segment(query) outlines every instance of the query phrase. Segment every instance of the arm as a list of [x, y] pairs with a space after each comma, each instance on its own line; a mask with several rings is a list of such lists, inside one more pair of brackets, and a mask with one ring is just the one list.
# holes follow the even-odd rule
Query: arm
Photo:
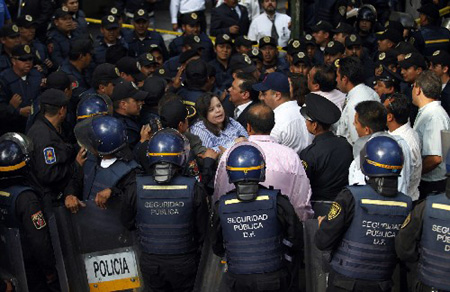
[[212, 36], [216, 36], [220, 34], [230, 34], [230, 27], [223, 27], [222, 23], [223, 11], [217, 11], [217, 8], [216, 8], [212, 10], [211, 15], [210, 33]]
[[323, 219], [315, 236], [315, 243], [318, 249], [325, 251], [329, 250], [333, 250], [340, 241], [343, 235], [346, 231], [348, 227], [353, 219], [355, 203], [352, 195], [348, 189], [345, 189], [340, 192], [336, 198], [334, 204], [338, 204], [337, 208], [332, 208], [337, 211], [340, 206], [340, 212], [334, 212], [338, 215], [331, 218], [327, 216]]
[[171, 0], [170, 5], [170, 10], [171, 20], [172, 24], [177, 24], [178, 22], [178, 14], [180, 6], [180, 0]]
[[277, 197], [277, 216], [279, 223], [280, 221], [281, 228], [284, 232], [284, 236], [286, 240], [293, 244], [292, 249], [295, 250], [300, 250], [303, 246], [303, 228], [295, 211], [292, 205], [287, 197], [283, 195], [279, 194]]
[[255, 22], [255, 18], [252, 18], [252, 21], [250, 25], [248, 33], [248, 37], [249, 39], [254, 41], [258, 41], [257, 23]]
[[127, 229], [131, 230], [135, 229], [135, 220], [137, 212], [137, 191], [136, 187], [134, 188], [128, 188], [124, 195], [120, 198], [122, 202], [121, 206], [121, 219], [122, 223]]
[[401, 228], [395, 239], [395, 247], [398, 258], [403, 261], [414, 262], [418, 260], [419, 254], [418, 249], [422, 233], [423, 226], [422, 225], [425, 205], [425, 201], [422, 201], [416, 205], [416, 206], [408, 216]]
[[426, 174], [426, 173], [430, 172], [440, 165], [441, 162], [442, 164], [442, 158], [441, 156], [433, 155], [427, 155], [429, 156], [424, 156], [422, 162], [422, 174]]

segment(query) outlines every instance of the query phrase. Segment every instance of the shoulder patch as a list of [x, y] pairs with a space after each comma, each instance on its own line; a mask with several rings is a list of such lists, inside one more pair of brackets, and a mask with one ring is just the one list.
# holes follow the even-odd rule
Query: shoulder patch
[[43, 214], [42, 211], [38, 211], [38, 212], [32, 215], [31, 218], [34, 225], [37, 230], [39, 230], [45, 227], [46, 226], [46, 222]]
[[405, 228], [410, 222], [411, 220], [411, 214], [410, 212], [401, 226], [401, 229]]
[[306, 161], [302, 160], [302, 163], [305, 170], [308, 168], [308, 165]]
[[333, 202], [330, 208], [329, 212], [327, 216], [328, 218], [326, 219], [331, 220], [332, 220], [338, 217], [341, 212], [342, 208], [341, 207], [337, 202]]
[[56, 162], [56, 156], [55, 151], [53, 147], [48, 147], [43, 150], [45, 162], [47, 164], [52, 164]]

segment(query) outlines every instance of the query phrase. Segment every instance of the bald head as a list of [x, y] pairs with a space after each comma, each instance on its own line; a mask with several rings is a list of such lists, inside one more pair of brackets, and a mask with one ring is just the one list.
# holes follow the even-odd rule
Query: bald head
[[247, 129], [252, 129], [250, 134], [255, 135], [269, 135], [273, 128], [275, 124], [274, 113], [271, 108], [261, 103], [252, 106], [247, 113]]

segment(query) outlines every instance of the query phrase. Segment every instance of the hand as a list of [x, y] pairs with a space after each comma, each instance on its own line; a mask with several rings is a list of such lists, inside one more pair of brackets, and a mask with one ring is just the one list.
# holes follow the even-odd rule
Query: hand
[[71, 24], [73, 30], [77, 29], [78, 25], [78, 23], [77, 22], [73, 20], [72, 22], [72, 26]]
[[239, 27], [238, 25], [234, 25], [230, 27], [229, 26], [229, 30], [230, 34], [239, 34]]
[[53, 67], [53, 64], [51, 60], [49, 59], [45, 59], [44, 62], [45, 65], [49, 68]]
[[39, 71], [37, 72], [43, 72], [43, 69], [41, 65], [35, 65], [34, 68], [37, 68], [35, 69]]
[[219, 154], [220, 155], [224, 153], [227, 149], [222, 146], [219, 146], [220, 151]]
[[326, 217], [327, 216], [319, 216], [318, 219], [318, 224], [319, 228], [322, 222]]
[[25, 106], [27, 107], [20, 108], [19, 113], [20, 115], [25, 117], [29, 117], [31, 113], [31, 106]]
[[176, 76], [174, 78], [173, 84], [172, 86], [177, 89], [178, 88], [182, 87], [181, 86], [182, 75], [185, 69], [185, 65], [181, 65], [178, 70]]
[[179, 24], [172, 24], [173, 31], [178, 31], [178, 27], [179, 29], [178, 25]]
[[76, 159], [77, 164], [82, 167], [83, 167], [84, 164], [87, 158], [87, 149], [83, 147], [81, 147], [77, 154]]
[[239, 137], [235, 139], [234, 142], [237, 143], [248, 141], [249, 140], [245, 137]]
[[207, 158], [211, 158], [215, 160], [219, 157], [219, 153], [215, 151], [212, 149], [208, 148], [205, 152], [198, 155], [200, 157], [204, 159]]
[[106, 209], [106, 203], [110, 197], [111, 195], [112, 190], [109, 188], [107, 188], [97, 193], [95, 200], [96, 205], [102, 209]]
[[146, 141], [149, 141], [152, 135], [151, 130], [151, 128], [149, 124], [145, 124], [147, 125], [142, 126], [140, 133], [140, 142], [142, 143]]
[[9, 102], [10, 105], [17, 109], [22, 102], [22, 98], [19, 94], [15, 93], [17, 94], [14, 94], [11, 98]]
[[74, 214], [77, 213], [80, 207], [86, 207], [86, 204], [79, 200], [76, 196], [72, 195], [68, 195], [65, 199], [65, 206], [70, 212]]

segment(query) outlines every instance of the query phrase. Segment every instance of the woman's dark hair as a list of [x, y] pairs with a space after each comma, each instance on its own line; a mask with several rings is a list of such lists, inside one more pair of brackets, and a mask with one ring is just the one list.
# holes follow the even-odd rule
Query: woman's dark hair
[[307, 84], [307, 79], [305, 76], [296, 74], [292, 74], [288, 77], [292, 80], [291, 81], [293, 92], [292, 91], [293, 96], [291, 96], [291, 100], [296, 100], [299, 106], [303, 106], [305, 102], [305, 97], [310, 91]]
[[220, 102], [220, 100], [217, 96], [211, 93], [205, 93], [205, 94], [201, 96], [197, 99], [196, 104], [195, 106], [200, 119], [202, 120], [206, 128], [212, 133], [216, 136], [219, 136], [221, 130], [225, 129], [226, 128], [229, 121], [229, 117], [227, 116], [225, 110], [224, 112], [225, 118], [223, 124], [223, 129], [221, 129], [217, 126], [208, 121], [207, 117], [209, 109], [211, 104], [211, 100], [215, 97], [219, 99]]

